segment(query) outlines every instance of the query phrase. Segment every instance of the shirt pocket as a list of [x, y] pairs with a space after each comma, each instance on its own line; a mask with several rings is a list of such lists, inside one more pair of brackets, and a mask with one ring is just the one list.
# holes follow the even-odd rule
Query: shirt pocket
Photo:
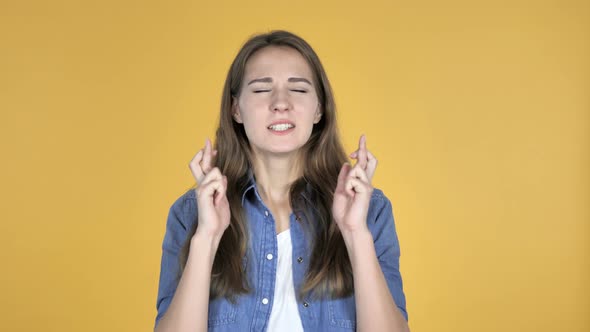
[[356, 326], [356, 309], [355, 304], [354, 295], [348, 297], [330, 300], [328, 302], [328, 307], [329, 321], [332, 326], [337, 326], [346, 329], [355, 330]]
[[208, 311], [208, 326], [211, 327], [223, 325], [232, 324], [236, 322], [236, 318], [237, 304], [233, 304], [229, 301], [223, 297], [212, 300], [209, 302]]

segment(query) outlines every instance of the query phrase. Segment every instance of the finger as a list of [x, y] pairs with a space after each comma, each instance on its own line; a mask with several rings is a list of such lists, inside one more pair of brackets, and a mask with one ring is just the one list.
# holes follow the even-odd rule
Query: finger
[[370, 190], [370, 186], [369, 186], [365, 183], [364, 183], [360, 180], [361, 179], [348, 177], [346, 181], [346, 185], [345, 190], [348, 195], [352, 197], [356, 195], [357, 194], [368, 193]]
[[371, 181], [374, 175], [378, 162], [378, 161], [371, 152], [367, 150], [368, 158], [368, 163], [366, 171], [366, 172], [370, 182]]
[[198, 152], [189, 163], [189, 167], [197, 183], [201, 183], [199, 182], [202, 181], [204, 174], [201, 168], [200, 163], [202, 159], [203, 155], [203, 151], [202, 149], [198, 151]]
[[358, 155], [358, 149], [356, 150], [349, 155], [350, 158], [356, 159]]
[[215, 199], [215, 190], [210, 187], [213, 186], [213, 188], [217, 188], [219, 186], [213, 183], [221, 182], [223, 179], [222, 175], [218, 168], [214, 168], [204, 177], [203, 181], [196, 189], [197, 197], [213, 196]]
[[360, 136], [359, 142], [359, 146], [357, 163], [364, 169], [366, 169], [367, 163], [366, 138], [364, 134]]
[[222, 175], [219, 169], [220, 168], [214, 167], [210, 172], [205, 175], [202, 181], [202, 185], [205, 185], [210, 182], [220, 180], [222, 179]]
[[207, 137], [206, 141], [204, 151], [202, 166], [203, 171], [206, 175], [211, 169], [211, 162], [212, 152], [210, 140]]
[[370, 185], [370, 181], [367, 175], [365, 170], [363, 170], [357, 163], [350, 171], [348, 177], [351, 178], [359, 179], [360, 180], [364, 183]]
[[337, 186], [335, 190], [337, 192], [344, 189], [344, 185], [346, 177], [347, 177], [351, 167], [351, 165], [347, 162], [342, 165], [342, 166], [338, 176], [337, 182]]
[[217, 190], [217, 194], [215, 197], [214, 205], [218, 206], [223, 199], [224, 195], [225, 196], [227, 188], [227, 177], [225, 176], [223, 176], [221, 182], [221, 187]]
[[220, 190], [225, 192], [223, 188], [223, 184], [221, 179], [216, 179], [211, 181], [210, 181], [205, 184], [201, 186], [198, 192], [198, 197], [202, 198], [213, 199], [214, 206], [218, 203], [219, 197], [218, 198]]

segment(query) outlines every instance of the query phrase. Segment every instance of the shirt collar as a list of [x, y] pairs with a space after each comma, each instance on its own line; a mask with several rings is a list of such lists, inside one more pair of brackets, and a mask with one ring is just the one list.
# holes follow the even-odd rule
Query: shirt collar
[[[248, 168], [247, 177], [248, 177], [247, 184], [242, 194], [241, 202], [243, 207], [246, 196], [248, 192], [253, 191], [257, 198], [262, 202], [262, 200], [259, 195], [256, 189], [256, 183], [255, 179], [254, 174], [251, 168]], [[306, 189], [300, 194], [307, 200], [311, 202], [313, 189], [312, 185], [308, 182], [306, 182]]]
[[254, 193], [255, 191], [257, 196], [258, 195], [256, 191], [255, 189], [256, 185], [254, 175], [251, 169], [252, 168], [248, 168], [247, 177], [248, 177], [247, 184], [242, 194], [242, 197], [241, 202], [243, 207], [244, 205], [244, 201], [246, 197], [246, 195], [249, 191], [254, 190]]

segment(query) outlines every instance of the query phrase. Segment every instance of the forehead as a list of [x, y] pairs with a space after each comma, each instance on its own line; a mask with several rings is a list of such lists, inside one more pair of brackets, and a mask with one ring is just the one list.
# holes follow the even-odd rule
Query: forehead
[[296, 50], [290, 47], [282, 46], [268, 46], [254, 53], [247, 61], [245, 68], [244, 78], [247, 79], [266, 76], [305, 77], [312, 80], [312, 72], [311, 68], [303, 56]]

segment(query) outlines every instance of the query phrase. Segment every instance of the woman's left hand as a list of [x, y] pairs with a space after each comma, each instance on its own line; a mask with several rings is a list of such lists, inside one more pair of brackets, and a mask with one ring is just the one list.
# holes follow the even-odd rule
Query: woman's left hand
[[371, 182], [377, 165], [377, 159], [366, 149], [366, 138], [362, 134], [359, 141], [359, 148], [349, 156], [357, 161], [353, 168], [348, 162], [343, 165], [339, 174], [332, 207], [332, 213], [335, 221], [343, 235], [349, 235], [354, 233], [368, 231], [366, 220], [371, 196], [373, 189]]

